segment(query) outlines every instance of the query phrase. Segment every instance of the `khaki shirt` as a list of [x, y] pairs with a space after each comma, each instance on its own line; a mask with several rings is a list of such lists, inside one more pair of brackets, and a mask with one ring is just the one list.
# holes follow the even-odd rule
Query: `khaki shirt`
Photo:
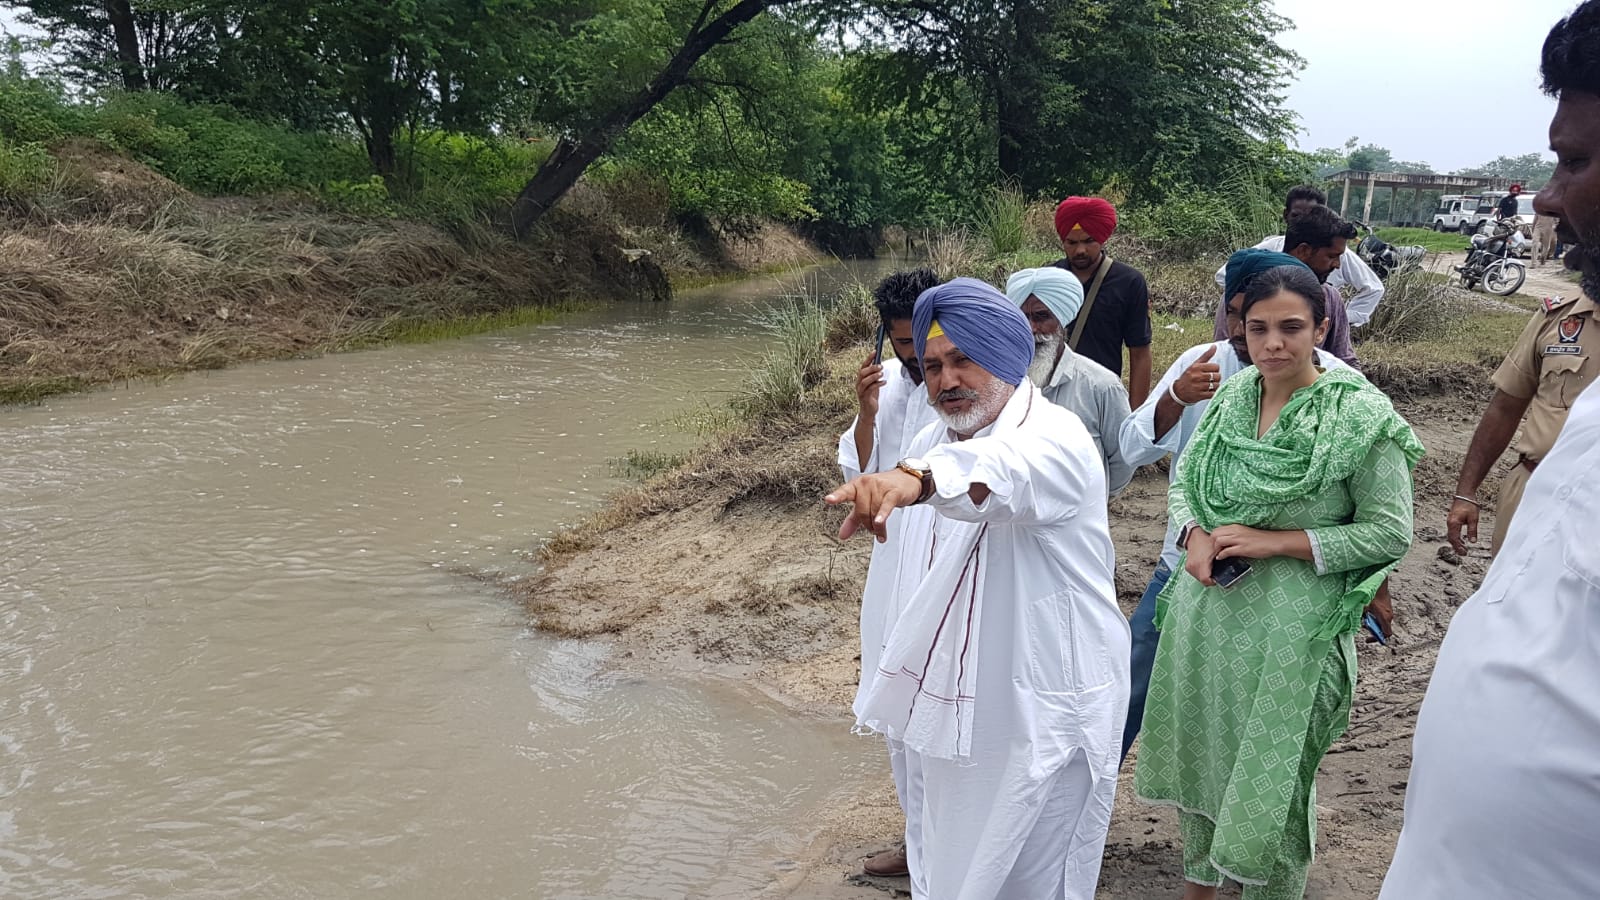
[[1514, 397], [1531, 399], [1517, 450], [1537, 462], [1553, 447], [1573, 403], [1600, 371], [1600, 322], [1595, 321], [1597, 305], [1581, 294], [1571, 299], [1546, 298], [1543, 309], [1534, 315], [1493, 377], [1494, 387]]

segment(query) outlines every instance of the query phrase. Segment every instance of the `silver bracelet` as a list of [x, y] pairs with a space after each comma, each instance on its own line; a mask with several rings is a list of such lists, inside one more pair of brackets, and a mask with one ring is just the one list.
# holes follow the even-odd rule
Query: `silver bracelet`
[[1175, 392], [1176, 379], [1168, 385], [1168, 393], [1171, 398], [1182, 407], [1187, 408], [1193, 406], [1193, 403], [1183, 401]]
[[1483, 504], [1472, 498], [1457, 494], [1453, 496], [1453, 499], [1469, 503], [1480, 509], [1483, 509]]

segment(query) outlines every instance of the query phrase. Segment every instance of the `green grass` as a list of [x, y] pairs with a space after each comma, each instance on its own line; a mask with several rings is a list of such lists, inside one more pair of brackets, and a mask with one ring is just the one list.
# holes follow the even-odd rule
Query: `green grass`
[[642, 481], [682, 466], [688, 459], [688, 453], [666, 453], [655, 451], [629, 450], [625, 457], [611, 460], [611, 468], [618, 476]]
[[1357, 349], [1364, 365], [1369, 361], [1418, 368], [1433, 366], [1466, 364], [1498, 366], [1528, 321], [1528, 317], [1520, 313], [1498, 313], [1478, 312], [1458, 321], [1444, 340], [1419, 342], [1367, 341]]
[[83, 379], [69, 376], [50, 376], [46, 377], [19, 379], [11, 383], [0, 385], [0, 406], [36, 404], [52, 396], [86, 390], [91, 384]]
[[1375, 231], [1378, 238], [1388, 243], [1396, 245], [1414, 245], [1421, 246], [1432, 252], [1454, 252], [1467, 250], [1470, 245], [1470, 237], [1454, 232], [1435, 232], [1430, 229], [1418, 228], [1380, 228]]

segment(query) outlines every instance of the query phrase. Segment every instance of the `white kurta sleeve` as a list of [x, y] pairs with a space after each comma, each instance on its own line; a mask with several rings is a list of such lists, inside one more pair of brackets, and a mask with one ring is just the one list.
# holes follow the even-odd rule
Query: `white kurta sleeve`
[[875, 471], [875, 459], [878, 442], [875, 428], [873, 447], [873, 455], [869, 458], [867, 467], [863, 467], [858, 459], [854, 430], [859, 419], [858, 415], [840, 437], [838, 445], [838, 462], [845, 482], [851, 481], [863, 474], [863, 471]]
[[[1070, 518], [1082, 504], [1093, 501], [1103, 503], [1107, 492], [1104, 467], [1081, 424], [1078, 429], [1089, 452], [1076, 452], [1063, 441], [1034, 432], [1021, 432], [942, 444], [924, 456], [934, 475], [935, 493], [928, 502], [942, 514], [961, 521], [1013, 524], [1043, 524]], [[991, 491], [982, 506], [972, 503], [968, 491], [979, 483]]]
[[1169, 368], [1153, 388], [1145, 402], [1125, 419], [1118, 433], [1119, 452], [1125, 462], [1132, 467], [1153, 464], [1169, 454], [1177, 454], [1181, 446], [1182, 419], [1158, 439], [1155, 434], [1155, 410], [1159, 401], [1198, 355], [1186, 350]]
[[1368, 322], [1382, 299], [1385, 289], [1381, 279], [1353, 249], [1347, 249], [1341, 258], [1338, 273], [1343, 281], [1356, 291], [1345, 303], [1350, 327], [1360, 327]]

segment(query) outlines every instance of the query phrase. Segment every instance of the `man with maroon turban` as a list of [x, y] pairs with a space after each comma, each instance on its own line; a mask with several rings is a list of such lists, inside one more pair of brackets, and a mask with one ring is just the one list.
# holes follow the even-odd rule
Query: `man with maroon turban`
[[1060, 203], [1055, 215], [1055, 226], [1066, 256], [1052, 265], [1073, 272], [1084, 285], [1085, 301], [1077, 319], [1067, 328], [1068, 347], [1121, 376], [1123, 347], [1128, 347], [1130, 402], [1135, 409], [1142, 404], [1148, 395], [1152, 378], [1151, 329], [1148, 286], [1140, 271], [1105, 254], [1103, 246], [1117, 227], [1117, 213], [1111, 204], [1100, 198], [1073, 196]]

